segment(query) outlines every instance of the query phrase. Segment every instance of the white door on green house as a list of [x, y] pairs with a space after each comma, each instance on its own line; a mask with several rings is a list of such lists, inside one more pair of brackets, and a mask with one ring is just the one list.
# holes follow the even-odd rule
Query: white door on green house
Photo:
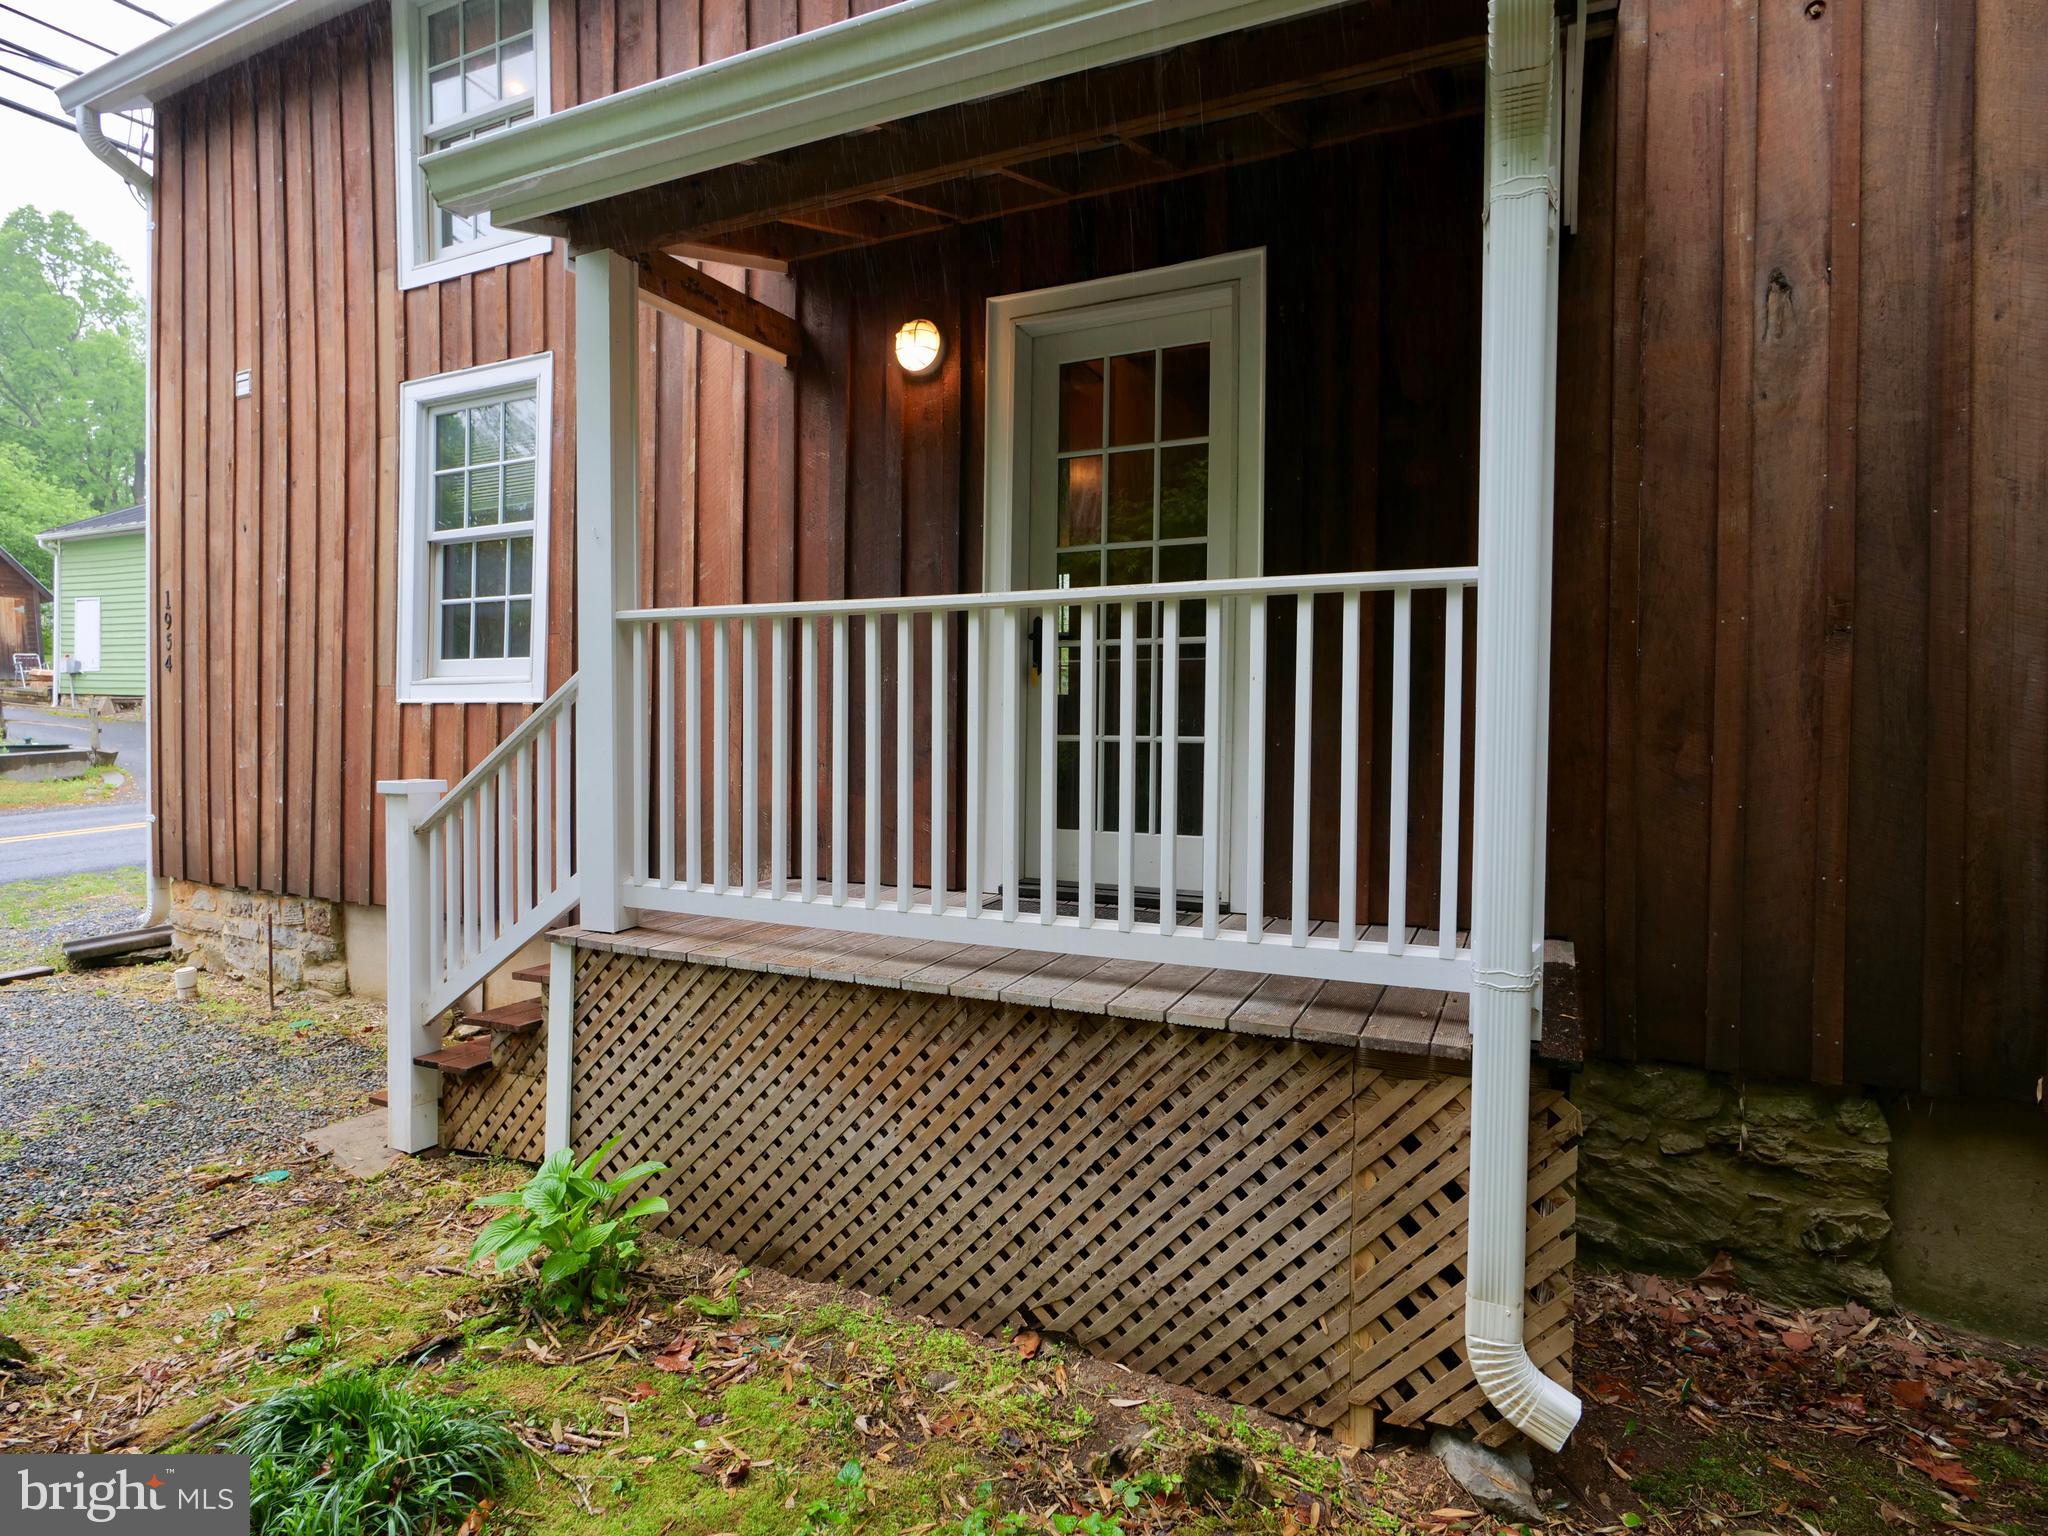
[[96, 597], [74, 599], [72, 655], [77, 659], [81, 672], [96, 673], [101, 667], [101, 600]]

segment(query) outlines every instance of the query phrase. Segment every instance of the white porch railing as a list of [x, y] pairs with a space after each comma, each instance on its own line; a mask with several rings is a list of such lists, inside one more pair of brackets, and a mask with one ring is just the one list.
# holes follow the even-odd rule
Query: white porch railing
[[378, 786], [386, 798], [390, 1134], [393, 1147], [409, 1151], [434, 1144], [437, 1087], [432, 1072], [415, 1068], [415, 1059], [440, 1045], [439, 1016], [564, 914], [577, 900], [572, 753], [578, 681], [573, 676], [449, 791], [437, 780], [388, 781]]
[[[623, 904], [629, 908], [739, 917], [879, 934], [1449, 990], [1470, 988], [1470, 953], [1457, 945], [1465, 607], [1477, 570], [1458, 568], [889, 599], [638, 610], [620, 613], [630, 697]], [[1442, 635], [1441, 772], [1434, 815], [1439, 866], [1434, 911], [1408, 910], [1413, 649], [1418, 593]], [[1384, 909], [1360, 911], [1360, 818], [1372, 812], [1359, 757], [1377, 722], [1361, 719], [1361, 655], [1382, 603], [1390, 609], [1391, 654], [1383, 717], [1388, 793]], [[1283, 652], [1292, 632], [1290, 789], [1268, 793], [1269, 658]], [[1267, 807], [1288, 805], [1285, 897], [1267, 911]], [[1335, 842], [1335, 915], [1311, 912], [1310, 860]], [[1335, 665], [1335, 707], [1317, 713], [1317, 673]], [[1317, 637], [1336, 619], [1336, 657], [1318, 656]], [[1317, 760], [1336, 762], [1335, 781], [1310, 777]], [[1057, 872], [1053, 900], [1042, 897], [1044, 870]]]

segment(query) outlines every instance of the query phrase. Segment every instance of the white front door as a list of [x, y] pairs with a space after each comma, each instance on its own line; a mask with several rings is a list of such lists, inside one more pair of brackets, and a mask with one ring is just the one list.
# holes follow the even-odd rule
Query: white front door
[[[1237, 354], [1232, 306], [1214, 301], [1214, 290], [1190, 290], [1178, 306], [1171, 295], [1136, 317], [1051, 329], [1032, 348], [1028, 408], [1021, 412], [1015, 451], [1028, 458], [1027, 548], [1030, 588], [1087, 588], [1232, 577], [1236, 569]], [[1161, 838], [1175, 835], [1176, 884], [1191, 891], [1200, 872], [1206, 731], [1228, 726], [1203, 720], [1207, 625], [1203, 602], [1182, 603], [1178, 661], [1164, 654], [1160, 603], [1138, 605], [1132, 634], [1122, 634], [1117, 607], [1100, 609], [1093, 656], [1083, 656], [1079, 608], [1059, 609], [1056, 662], [1049, 677], [1034, 669], [1025, 714], [1034, 735], [1026, 754], [1026, 806], [1042, 807], [1039, 688], [1056, 688], [1056, 880], [1077, 879], [1081, 836], [1094, 838], [1099, 900], [1116, 869], [1123, 775], [1133, 773], [1133, 878], [1138, 888], [1158, 892]], [[1177, 663], [1180, 679], [1174, 751], [1178, 766], [1176, 827], [1162, 827], [1160, 814], [1165, 725], [1160, 716], [1163, 671]], [[1081, 828], [1082, 669], [1095, 668], [1094, 787], [1091, 826]], [[1120, 761], [1121, 679], [1125, 646], [1135, 648], [1136, 726], [1131, 764]], [[1221, 829], [1231, 828], [1227, 743], [1219, 742]], [[1025, 876], [1038, 877], [1039, 836], [1033, 829]]]

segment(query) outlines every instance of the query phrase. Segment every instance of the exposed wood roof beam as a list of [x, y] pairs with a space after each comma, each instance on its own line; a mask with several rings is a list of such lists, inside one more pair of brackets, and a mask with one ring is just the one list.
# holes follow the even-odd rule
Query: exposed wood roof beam
[[747, 172], [729, 168], [587, 206], [571, 220], [579, 241], [639, 249], [691, 239], [706, 241], [726, 230], [767, 223], [850, 201], [860, 201], [1089, 148], [1126, 131], [1145, 135], [1342, 90], [1358, 89], [1402, 79], [1415, 70], [1468, 64], [1483, 58], [1484, 42], [1460, 7], [1378, 8], [1364, 19], [1343, 12], [1181, 48], [1171, 53], [908, 119], [901, 144], [878, 156], [873, 141], [831, 140], [789, 151]]
[[698, 328], [787, 368], [801, 352], [801, 333], [795, 320], [745, 293], [665, 254], [640, 256], [638, 286], [641, 300]]

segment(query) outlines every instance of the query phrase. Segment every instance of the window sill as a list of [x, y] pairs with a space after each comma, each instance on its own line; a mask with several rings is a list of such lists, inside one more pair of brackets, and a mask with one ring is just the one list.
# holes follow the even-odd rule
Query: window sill
[[465, 677], [446, 678], [431, 677], [400, 680], [397, 689], [397, 702], [401, 704], [537, 704], [545, 700], [548, 692], [543, 684], [530, 677], [507, 678]]
[[400, 264], [399, 288], [403, 291], [457, 278], [547, 253], [554, 244], [552, 237], [544, 235], [526, 235], [507, 239], [472, 243], [429, 261]]

